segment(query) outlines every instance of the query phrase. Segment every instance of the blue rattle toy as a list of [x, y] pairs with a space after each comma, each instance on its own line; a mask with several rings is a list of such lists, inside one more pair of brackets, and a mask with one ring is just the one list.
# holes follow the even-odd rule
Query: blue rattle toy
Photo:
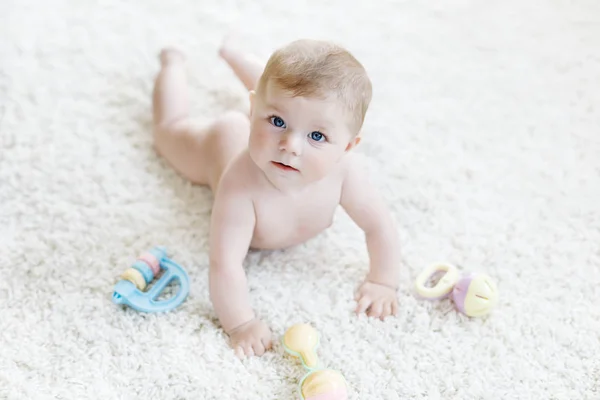
[[[148, 252], [141, 255], [131, 267], [120, 276], [121, 280], [116, 283], [112, 297], [113, 303], [126, 305], [138, 311], [145, 312], [159, 312], [168, 311], [179, 306], [185, 299], [189, 292], [189, 277], [184, 269], [166, 256], [166, 249], [162, 247], [156, 247]], [[168, 284], [175, 280], [179, 282], [179, 290], [177, 294], [168, 299], [160, 301], [156, 300]], [[149, 291], [144, 290], [162, 270], [162, 275]]]

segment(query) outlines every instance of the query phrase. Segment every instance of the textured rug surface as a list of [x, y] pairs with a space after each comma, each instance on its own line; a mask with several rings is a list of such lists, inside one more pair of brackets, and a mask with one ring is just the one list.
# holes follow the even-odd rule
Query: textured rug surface
[[[600, 399], [600, 43], [600, 4], [596, 1], [508, 1], [495, 3], [457, 0], [428, 5], [412, 1], [299, 2], [210, 0], [196, 1], [7, 1], [3, 2], [0, 27], [0, 399], [150, 398], [155, 399], [292, 399], [305, 372], [298, 360], [286, 356], [279, 342], [265, 357], [239, 361], [233, 354], [209, 304], [207, 280], [207, 233], [213, 197], [207, 188], [189, 185], [152, 150], [150, 96], [161, 46], [177, 45], [187, 53], [194, 115], [207, 121], [226, 109], [247, 109], [247, 94], [216, 53], [223, 36], [235, 27], [241, 45], [265, 59], [275, 47], [300, 37], [325, 38], [345, 45], [364, 63], [374, 82], [374, 99], [359, 152], [366, 155], [397, 221], [402, 247], [402, 278], [399, 315], [384, 322], [354, 315], [353, 291], [367, 270], [368, 258], [362, 234], [341, 210], [330, 230], [301, 246], [283, 251], [253, 252], [245, 260], [253, 304], [279, 339], [287, 327], [297, 322], [311, 322], [322, 335], [319, 355], [324, 365], [342, 372], [355, 399]], [[110, 299], [116, 279], [141, 253], [157, 245], [166, 245], [172, 258], [186, 267], [192, 287], [187, 301], [171, 313], [148, 315], [114, 305]], [[497, 282], [501, 296], [496, 310], [485, 318], [470, 319], [458, 313], [449, 300], [430, 302], [417, 299], [411, 285], [421, 270], [435, 261], [455, 263], [461, 271], [486, 272]]]

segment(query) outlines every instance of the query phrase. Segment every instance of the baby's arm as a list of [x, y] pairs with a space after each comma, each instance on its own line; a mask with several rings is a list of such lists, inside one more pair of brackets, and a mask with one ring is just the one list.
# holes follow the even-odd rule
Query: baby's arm
[[252, 200], [236, 179], [231, 179], [231, 175], [224, 174], [216, 194], [211, 218], [210, 237], [210, 261], [209, 280], [210, 297], [217, 315], [225, 331], [229, 334], [232, 347], [240, 357], [244, 355], [262, 355], [271, 345], [271, 333], [268, 327], [260, 320], [256, 318], [250, 304], [246, 276], [243, 267], [243, 262], [249, 248], [255, 224], [255, 215]]
[[387, 316], [396, 314], [398, 305], [396, 292], [399, 278], [399, 238], [387, 205], [374, 186], [369, 180], [365, 170], [356, 156], [348, 165], [343, 185], [341, 199], [341, 205], [352, 219], [364, 232], [370, 260], [370, 266], [368, 275], [358, 291], [356, 298], [358, 302], [356, 312], [361, 313], [367, 311], [369, 316], [384, 318]]

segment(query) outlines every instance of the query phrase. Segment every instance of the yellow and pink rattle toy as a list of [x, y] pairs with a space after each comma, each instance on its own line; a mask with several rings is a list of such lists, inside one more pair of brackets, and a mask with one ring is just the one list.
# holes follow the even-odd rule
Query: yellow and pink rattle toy
[[316, 351], [320, 341], [318, 332], [309, 324], [296, 324], [289, 328], [283, 336], [282, 343], [287, 353], [295, 357], [299, 357], [303, 365], [308, 371], [299, 384], [298, 392], [301, 399], [306, 400], [348, 400], [347, 384], [343, 376], [338, 372], [334, 370], [322, 368], [319, 361]]
[[[450, 264], [443, 263], [439, 264], [433, 264], [426, 268], [417, 278], [415, 284], [417, 293], [423, 298], [431, 300], [436, 300], [450, 297], [459, 311], [470, 317], [478, 317], [488, 314], [496, 304], [498, 299], [498, 291], [496, 285], [490, 277], [484, 274], [470, 274], [460, 277], [457, 268]], [[426, 286], [427, 282], [435, 275], [442, 273], [443, 274], [437, 283], [431, 287]]]

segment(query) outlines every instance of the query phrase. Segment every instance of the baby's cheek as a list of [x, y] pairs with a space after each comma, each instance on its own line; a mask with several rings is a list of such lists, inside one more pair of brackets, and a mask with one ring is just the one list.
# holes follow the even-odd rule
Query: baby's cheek
[[271, 146], [274, 142], [274, 137], [272, 133], [267, 130], [261, 130], [260, 133], [259, 138], [261, 146]]
[[312, 159], [308, 160], [307, 165], [309, 165], [312, 170], [314, 177], [318, 179], [322, 178], [328, 174], [332, 169], [334, 167], [334, 163], [331, 158], [325, 157], [313, 157]]
[[267, 144], [267, 136], [264, 131], [260, 130], [253, 130], [250, 136], [249, 141], [249, 146], [252, 151], [256, 152], [261, 150], [265, 148]]

